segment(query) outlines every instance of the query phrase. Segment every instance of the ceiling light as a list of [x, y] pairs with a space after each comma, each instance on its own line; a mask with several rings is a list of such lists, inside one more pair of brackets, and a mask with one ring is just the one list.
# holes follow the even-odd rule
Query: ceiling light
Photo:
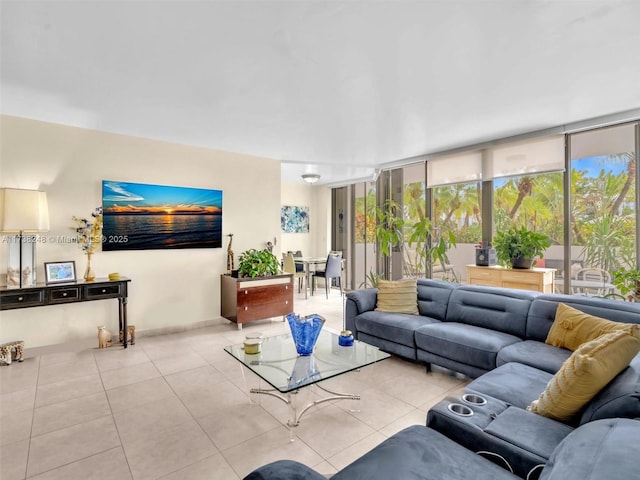
[[314, 184], [315, 183], [320, 179], [320, 175], [318, 174], [314, 174], [308, 173], [310, 174], [303, 174], [302, 177], [304, 181], [310, 184]]

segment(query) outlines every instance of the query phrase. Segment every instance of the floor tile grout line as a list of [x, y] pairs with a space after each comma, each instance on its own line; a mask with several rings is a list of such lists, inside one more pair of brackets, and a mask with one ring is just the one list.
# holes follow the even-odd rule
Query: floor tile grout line
[[101, 381], [102, 387], [108, 403], [112, 421], [117, 435], [120, 446], [132, 479], [134, 478], [133, 471], [131, 467], [130, 461], [124, 446], [119, 428], [114, 414], [113, 407], [109, 398], [108, 392], [103, 379], [102, 372], [99, 367], [94, 351], [93, 354]]
[[34, 395], [32, 415], [31, 426], [29, 430], [29, 440], [28, 444], [27, 455], [25, 465], [24, 477], [26, 480], [28, 474], [29, 460], [30, 458], [33, 435], [33, 431], [35, 420], [36, 409], [36, 405], [38, 393], [40, 370], [42, 363], [41, 357], [38, 357], [38, 366], [35, 385], [35, 390]]
[[110, 451], [119, 449], [124, 451], [122, 445], [117, 445], [119, 446], [110, 447], [100, 451], [91, 454], [85, 457], [68, 462], [38, 473], [32, 476], [25, 477], [26, 480], [39, 476], [43, 475], [50, 472], [63, 468], [78, 462], [86, 460], [103, 454]]

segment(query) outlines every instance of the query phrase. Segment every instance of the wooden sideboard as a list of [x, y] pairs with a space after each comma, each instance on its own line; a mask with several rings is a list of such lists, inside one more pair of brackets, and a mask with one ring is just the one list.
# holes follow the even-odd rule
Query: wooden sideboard
[[225, 274], [221, 276], [221, 316], [238, 324], [238, 329], [242, 329], [242, 324], [250, 321], [269, 318], [282, 315], [283, 316], [293, 311], [293, 274], [286, 274], [254, 278], [237, 278]]
[[517, 269], [509, 269], [499, 266], [485, 266], [467, 265], [467, 280], [468, 284], [491, 286], [537, 291], [545, 293], [553, 293], [554, 289], [554, 283], [555, 269], [547, 268]]
[[40, 284], [30, 287], [19, 288], [4, 286], [0, 287], [0, 310], [10, 310], [14, 309], [49, 306], [62, 304], [83, 302], [108, 299], [117, 299], [119, 307], [118, 315], [119, 323], [119, 328], [124, 334], [123, 347], [127, 349], [127, 312], [128, 284], [131, 280], [122, 276], [119, 280], [97, 279], [91, 282], [80, 280], [75, 282], [51, 284]]

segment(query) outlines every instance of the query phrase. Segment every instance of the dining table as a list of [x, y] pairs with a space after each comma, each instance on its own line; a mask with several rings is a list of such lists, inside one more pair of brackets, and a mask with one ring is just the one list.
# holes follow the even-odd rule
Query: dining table
[[308, 299], [308, 293], [311, 283], [312, 266], [315, 271], [316, 265], [326, 264], [327, 260], [327, 256], [321, 257], [311, 257], [313, 256], [306, 257], [294, 257], [295, 264], [302, 264], [304, 268], [305, 276], [305, 299]]

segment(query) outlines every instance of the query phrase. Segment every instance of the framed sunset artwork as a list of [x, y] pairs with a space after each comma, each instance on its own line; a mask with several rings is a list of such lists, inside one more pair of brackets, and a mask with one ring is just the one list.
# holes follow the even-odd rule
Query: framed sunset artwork
[[104, 180], [102, 184], [103, 234], [102, 251], [131, 250], [206, 248], [220, 248], [222, 244], [222, 191], [197, 188], [155, 185]]

